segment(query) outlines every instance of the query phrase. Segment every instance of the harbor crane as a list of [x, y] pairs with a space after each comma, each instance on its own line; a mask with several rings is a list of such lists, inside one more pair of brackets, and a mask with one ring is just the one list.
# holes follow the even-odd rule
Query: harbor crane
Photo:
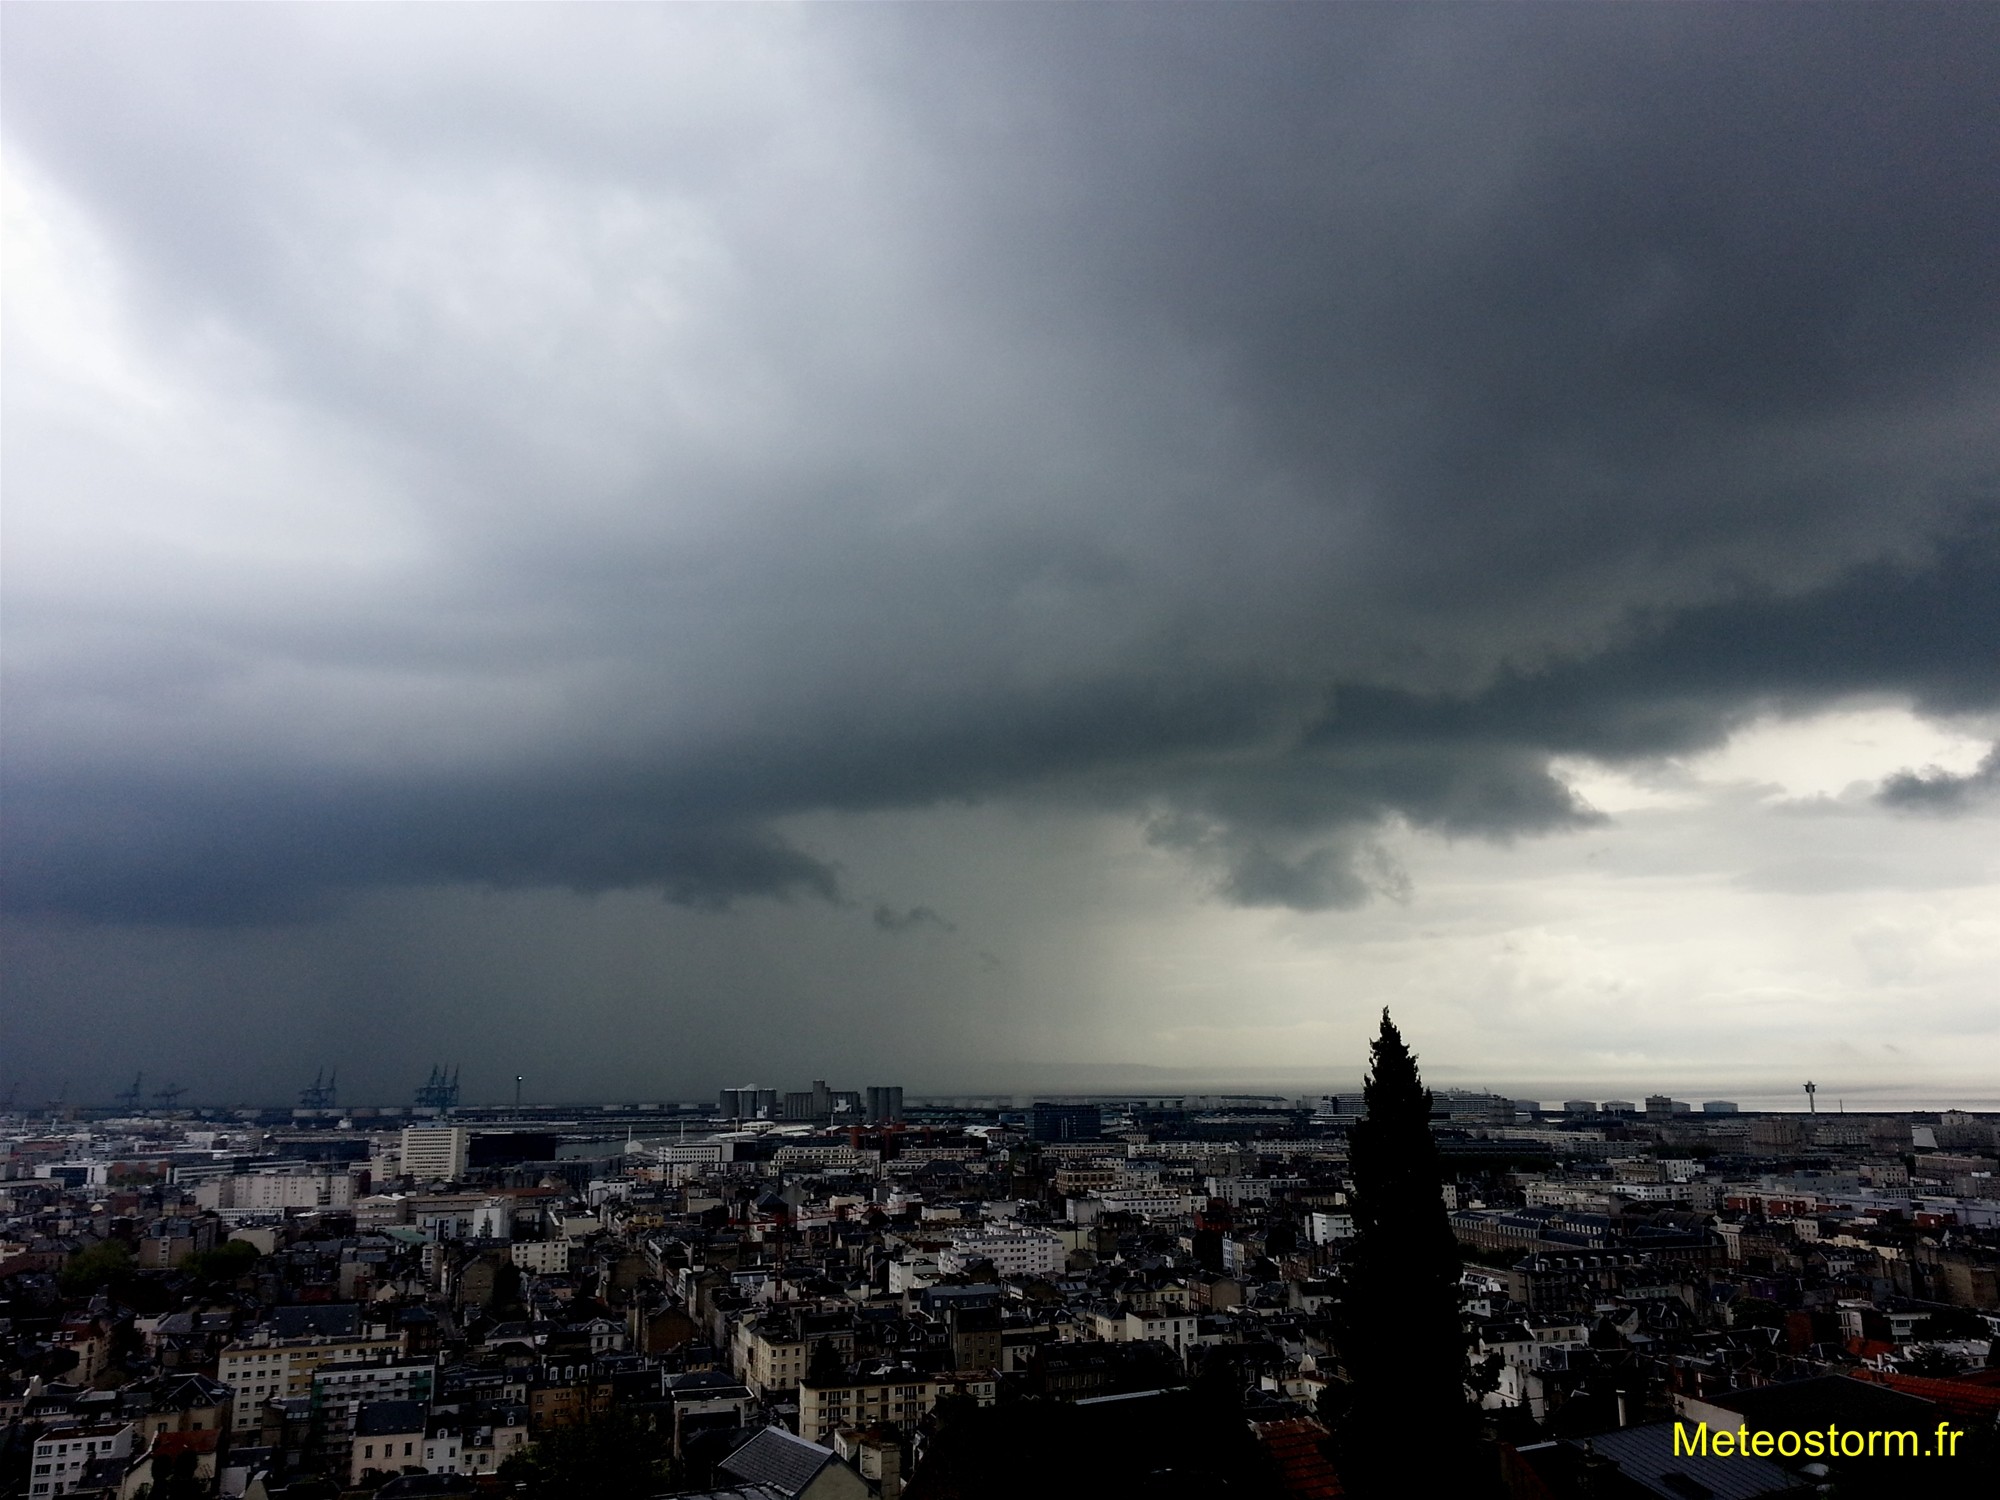
[[337, 1069], [328, 1077], [323, 1068], [316, 1073], [313, 1083], [302, 1090], [299, 1097], [302, 1108], [319, 1110], [335, 1108], [337, 1087]]

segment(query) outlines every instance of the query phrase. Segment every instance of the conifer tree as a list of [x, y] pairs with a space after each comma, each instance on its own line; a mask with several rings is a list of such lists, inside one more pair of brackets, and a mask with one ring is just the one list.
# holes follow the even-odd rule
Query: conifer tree
[[821, 1337], [813, 1342], [807, 1377], [814, 1385], [832, 1385], [840, 1383], [847, 1376], [847, 1366], [841, 1357], [839, 1348], [831, 1337]]
[[1384, 1009], [1365, 1087], [1366, 1114], [1352, 1132], [1350, 1149], [1355, 1237], [1345, 1258], [1340, 1353], [1352, 1383], [1341, 1438], [1341, 1474], [1349, 1492], [1358, 1496], [1483, 1496], [1493, 1491], [1492, 1467], [1480, 1444], [1477, 1417], [1466, 1391], [1468, 1341], [1458, 1301], [1461, 1260], [1441, 1196], [1442, 1166], [1429, 1125], [1432, 1097], [1422, 1084], [1414, 1057]]

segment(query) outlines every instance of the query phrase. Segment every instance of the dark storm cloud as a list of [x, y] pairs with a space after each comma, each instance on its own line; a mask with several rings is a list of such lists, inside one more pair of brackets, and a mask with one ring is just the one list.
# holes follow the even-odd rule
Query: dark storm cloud
[[[9, 454], [11, 506], [57, 509], [131, 491], [215, 544], [167, 556], [116, 597], [31, 548], [10, 610], [7, 901], [112, 920], [226, 921], [306, 913], [356, 888], [431, 883], [655, 888], [680, 903], [840, 893], [837, 870], [772, 830], [787, 815], [1020, 795], [1129, 810], [1240, 903], [1339, 908], [1402, 887], [1368, 837], [1387, 818], [1450, 835], [1505, 839], [1589, 823], [1551, 757], [1634, 760], [1714, 745], [1746, 717], [1870, 692], [1949, 714], [2000, 706], [2000, 557], [1992, 538], [1996, 380], [2000, 12], [1993, 9], [1141, 7], [515, 14], [468, 47], [455, 18], [364, 13], [11, 13], [7, 120], [17, 148], [102, 235], [130, 308], [125, 336], [220, 398], [219, 431], [279, 444], [273, 480], [219, 511], [237, 456], [116, 470], [56, 421]], [[326, 468], [334, 554], [379, 536], [387, 562], [240, 561], [227, 543]], [[1945, 801], [1944, 781], [1891, 784], [1889, 802]]]
[[927, 927], [946, 933], [956, 933], [957, 927], [929, 906], [918, 905], [900, 911], [885, 903], [876, 905], [873, 915], [874, 924], [884, 931], [900, 933]]
[[[1711, 749], [1756, 714], [1798, 712], [1846, 698], [1894, 693], [1934, 713], [1964, 712], [2000, 704], [2000, 542], [1986, 534], [1962, 534], [1929, 565], [1868, 564], [1805, 594], [1781, 598], [1762, 593], [1628, 621], [1622, 643], [1530, 671], [1510, 669], [1473, 694], [1423, 693], [1368, 684], [1335, 685], [1328, 710], [1289, 745], [1245, 764], [1206, 767], [1177, 783], [1162, 773], [1173, 808], [1153, 826], [1157, 841], [1202, 855], [1222, 869], [1221, 893], [1250, 904], [1319, 908], [1356, 905], [1379, 891], [1378, 875], [1353, 857], [1369, 846], [1352, 835], [1391, 816], [1448, 836], [1503, 838], [1602, 822], [1550, 769], [1552, 759], [1581, 756], [1616, 764]], [[1995, 784], [1994, 757], [1963, 778], [1936, 772], [1895, 776], [1879, 795], [1886, 805], [1947, 811], [1974, 804]]]
[[1820, 588], [1785, 597], [1753, 589], [1734, 599], [1632, 618], [1620, 643], [1528, 671], [1506, 670], [1475, 695], [1418, 694], [1366, 686], [1342, 691], [1310, 739], [1325, 745], [1402, 743], [1523, 744], [1615, 761], [1710, 748], [1745, 714], [1773, 708], [1797, 710], [1844, 697], [1901, 692], [1924, 712], [1965, 713], [2000, 703], [2000, 533], [1987, 529], [1957, 533], [1926, 562], [1860, 564]]
[[1996, 745], [1973, 771], [1964, 775], [1955, 775], [1936, 768], [1900, 773], [1886, 780], [1877, 799], [1886, 806], [1909, 811], [1943, 814], [1960, 813], [1991, 802], [2000, 796], [2000, 745]]

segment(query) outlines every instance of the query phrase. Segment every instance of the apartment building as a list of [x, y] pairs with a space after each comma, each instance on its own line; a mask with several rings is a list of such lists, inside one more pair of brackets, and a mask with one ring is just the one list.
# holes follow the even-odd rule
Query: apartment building
[[1166, 1345], [1184, 1357], [1198, 1339], [1199, 1319], [1194, 1313], [1163, 1308], [1144, 1312], [1126, 1308], [1105, 1308], [1093, 1312], [1091, 1319], [1093, 1337], [1102, 1342], [1153, 1342]]
[[457, 1179], [465, 1175], [470, 1150], [471, 1130], [462, 1127], [440, 1126], [417, 1126], [403, 1129], [401, 1140], [401, 1170], [420, 1182]]
[[516, 1241], [509, 1246], [510, 1259], [515, 1266], [525, 1272], [538, 1275], [563, 1275], [570, 1271], [573, 1245], [566, 1237], [542, 1241]]
[[937, 1266], [941, 1275], [963, 1275], [981, 1261], [990, 1262], [1001, 1276], [1031, 1275], [1044, 1276], [1061, 1272], [1066, 1266], [1066, 1248], [1060, 1235], [1048, 1230], [1025, 1228], [1008, 1230], [993, 1229], [955, 1236], [948, 1247], [938, 1253]]
[[838, 1315], [797, 1314], [741, 1319], [735, 1328], [730, 1357], [733, 1372], [761, 1398], [797, 1386], [808, 1368], [812, 1345], [822, 1339], [830, 1340], [843, 1360], [853, 1355], [853, 1331]]
[[194, 1192], [197, 1205], [210, 1210], [248, 1212], [271, 1212], [352, 1207], [357, 1198], [357, 1187], [366, 1184], [366, 1174], [345, 1171], [336, 1173], [302, 1171], [294, 1172], [261, 1172], [211, 1176], [196, 1182]]
[[389, 1361], [401, 1352], [401, 1339], [386, 1334], [377, 1336], [323, 1337], [233, 1343], [218, 1356], [218, 1380], [231, 1390], [233, 1402], [232, 1433], [240, 1435], [258, 1431], [263, 1403], [273, 1398], [311, 1398], [315, 1376], [324, 1365]]
[[860, 1428], [891, 1421], [910, 1429], [936, 1406], [940, 1394], [965, 1393], [984, 1407], [995, 1404], [998, 1376], [992, 1371], [959, 1372], [949, 1375], [921, 1375], [906, 1366], [872, 1371], [825, 1382], [803, 1381], [799, 1387], [800, 1435], [824, 1446], [841, 1427]]
[[[136, 1427], [131, 1423], [109, 1421], [93, 1423], [58, 1423], [36, 1441], [31, 1455], [28, 1493], [32, 1500], [49, 1500], [72, 1492], [90, 1478], [94, 1488], [101, 1475], [90, 1475], [91, 1467], [112, 1459], [122, 1468], [132, 1456]], [[120, 1472], [116, 1477], [121, 1483], [125, 1475]]]
[[356, 1412], [365, 1404], [378, 1403], [430, 1402], [436, 1382], [436, 1365], [429, 1360], [376, 1363], [344, 1362], [320, 1366], [311, 1379], [312, 1409], [326, 1445], [344, 1450], [354, 1429]]

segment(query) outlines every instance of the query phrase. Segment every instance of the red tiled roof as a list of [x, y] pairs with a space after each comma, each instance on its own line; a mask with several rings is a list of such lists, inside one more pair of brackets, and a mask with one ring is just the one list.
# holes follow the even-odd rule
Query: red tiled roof
[[1307, 1418], [1295, 1418], [1258, 1425], [1255, 1430], [1258, 1438], [1280, 1470], [1282, 1493], [1294, 1500], [1330, 1500], [1345, 1494], [1336, 1472], [1321, 1450], [1320, 1444], [1327, 1436], [1326, 1428]]
[[1998, 1372], [1978, 1372], [1959, 1377], [1936, 1378], [1922, 1377], [1896, 1372], [1867, 1370], [1851, 1372], [1859, 1378], [1884, 1385], [1894, 1390], [1935, 1402], [1940, 1407], [1958, 1417], [1991, 1419], [2000, 1414], [2000, 1382], [1986, 1378]]

